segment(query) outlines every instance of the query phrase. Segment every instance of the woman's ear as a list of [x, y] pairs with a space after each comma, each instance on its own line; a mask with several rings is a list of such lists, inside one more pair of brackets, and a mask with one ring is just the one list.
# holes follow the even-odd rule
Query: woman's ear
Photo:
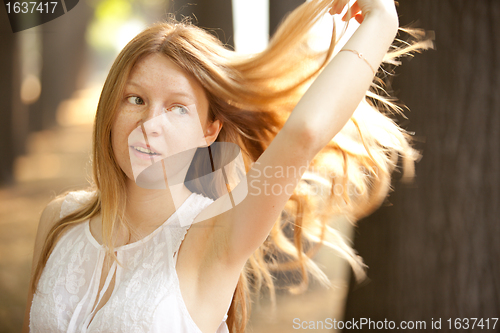
[[210, 123], [207, 127], [207, 128], [205, 132], [205, 139], [206, 143], [204, 143], [208, 146], [212, 144], [217, 138], [223, 125], [221, 121], [217, 119]]

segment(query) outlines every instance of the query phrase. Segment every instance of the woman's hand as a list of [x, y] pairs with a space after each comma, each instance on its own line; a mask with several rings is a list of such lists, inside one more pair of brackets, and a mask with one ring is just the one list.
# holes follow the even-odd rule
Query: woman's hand
[[[365, 17], [371, 13], [379, 11], [383, 11], [397, 17], [397, 12], [395, 6], [394, 0], [357, 0], [351, 7], [351, 18], [355, 18], [358, 23], [362, 23]], [[345, 6], [349, 4], [349, 0], [336, 0], [333, 5], [329, 12], [332, 15], [336, 14], [340, 14], [343, 10]], [[345, 22], [348, 18], [348, 12], [346, 12], [342, 19]]]

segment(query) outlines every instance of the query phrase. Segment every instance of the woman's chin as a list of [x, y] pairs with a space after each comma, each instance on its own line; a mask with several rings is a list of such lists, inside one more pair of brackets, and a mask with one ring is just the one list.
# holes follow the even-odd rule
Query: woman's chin
[[150, 189], [167, 189], [168, 184], [162, 162], [160, 161], [155, 162], [155, 163], [144, 166], [142, 165], [134, 167], [134, 175], [135, 181], [137, 185], [143, 188]]

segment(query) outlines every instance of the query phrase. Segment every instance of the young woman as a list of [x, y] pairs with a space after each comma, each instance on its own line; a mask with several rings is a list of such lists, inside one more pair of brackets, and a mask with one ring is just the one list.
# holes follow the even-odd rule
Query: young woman
[[[380, 64], [427, 45], [415, 43], [404, 49], [389, 50], [398, 30], [398, 18], [393, 0], [358, 0], [348, 11], [346, 22], [354, 16], [361, 24], [340, 52], [333, 57], [335, 38], [326, 52], [316, 53], [305, 47], [307, 32], [323, 13], [340, 14], [348, 0], [305, 2], [287, 18], [264, 52], [251, 56], [241, 56], [227, 49], [213, 36], [186, 22], [171, 22], [154, 25], [135, 37], [117, 57], [104, 84], [94, 124], [93, 161], [94, 186], [88, 191], [72, 192], [51, 202], [42, 214], [35, 245], [32, 280], [23, 331], [49, 332], [244, 332], [249, 314], [250, 293], [249, 278], [258, 289], [264, 282], [273, 290], [270, 269], [301, 269], [306, 286], [308, 271], [325, 283], [326, 278], [310, 258], [317, 248], [307, 244], [320, 244], [328, 231], [327, 218], [332, 214], [343, 214], [353, 222], [377, 208], [390, 190], [390, 175], [402, 155], [406, 172], [411, 174], [413, 163], [419, 155], [410, 147], [410, 137], [374, 105], [395, 106], [389, 100], [368, 91]], [[230, 160], [244, 159], [246, 175], [236, 186], [230, 183], [232, 168], [213, 167], [211, 150], [212, 171], [225, 170], [208, 182], [215, 190], [202, 185], [200, 181], [178, 182], [173, 179], [200, 179], [207, 175], [198, 168], [204, 157], [196, 150], [231, 142], [241, 148], [241, 154], [231, 154]], [[298, 184], [308, 167], [310, 175], [332, 187], [329, 192], [311, 196], [312, 182]], [[143, 186], [149, 165], [160, 165], [164, 182], [155, 187]], [[355, 253], [340, 240], [335, 245], [354, 266], [361, 264]], [[283, 232], [293, 219], [293, 243]], [[221, 196], [221, 186], [228, 186], [229, 192]], [[279, 254], [289, 259], [279, 263]]]

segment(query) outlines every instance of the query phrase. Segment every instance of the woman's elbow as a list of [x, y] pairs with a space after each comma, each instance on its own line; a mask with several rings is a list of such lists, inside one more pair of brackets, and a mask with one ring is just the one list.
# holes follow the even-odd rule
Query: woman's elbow
[[321, 134], [318, 129], [308, 124], [302, 124], [302, 126], [298, 126], [294, 129], [290, 129], [290, 134], [289, 136], [293, 142], [295, 146], [306, 152], [316, 153], [323, 148], [327, 144], [322, 144]]

